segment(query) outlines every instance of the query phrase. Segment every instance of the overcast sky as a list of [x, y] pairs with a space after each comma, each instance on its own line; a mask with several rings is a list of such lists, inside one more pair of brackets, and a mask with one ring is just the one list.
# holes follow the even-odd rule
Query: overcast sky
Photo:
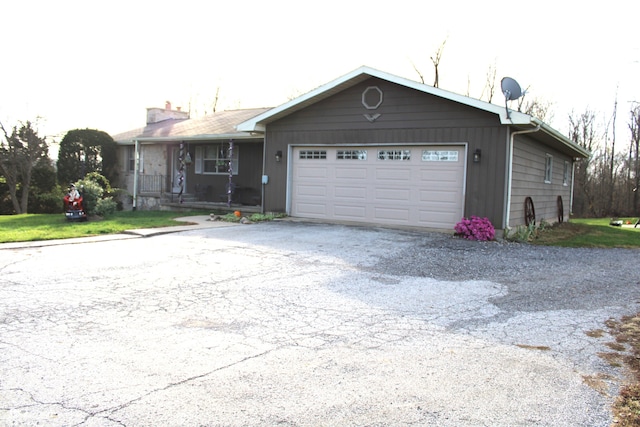
[[[107, 2], [51, 0], [25, 0], [3, 2], [0, 35], [3, 56], [0, 71], [0, 121], [7, 127], [39, 118], [40, 135], [61, 135], [74, 128], [94, 128], [113, 134], [144, 126], [147, 107], [164, 107], [167, 100], [197, 115], [210, 111], [219, 87], [218, 110], [276, 106], [364, 65], [418, 81], [415, 65], [425, 77], [425, 83], [433, 84], [433, 65], [430, 59], [446, 39], [440, 66], [440, 88], [480, 98], [489, 68], [495, 66], [498, 86], [501, 78], [509, 75], [530, 91], [527, 96], [552, 102], [554, 115], [549, 124], [566, 133], [569, 113], [596, 110], [603, 123], [611, 114], [618, 93], [619, 141], [627, 141], [626, 121], [632, 101], [640, 101], [640, 50], [637, 26], [640, 9], [639, 1], [586, 2], [582, 1], [464, 1], [346, 0], [302, 1], [252, 0], [216, 1], [114, 0]], [[498, 90], [492, 102], [503, 105], [504, 98]]]

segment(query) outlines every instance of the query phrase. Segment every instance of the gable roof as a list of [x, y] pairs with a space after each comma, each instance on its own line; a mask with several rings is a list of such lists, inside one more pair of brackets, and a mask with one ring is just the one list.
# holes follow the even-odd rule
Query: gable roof
[[248, 109], [224, 111], [214, 113], [195, 119], [169, 119], [147, 125], [143, 127], [112, 136], [116, 142], [122, 144], [130, 144], [135, 141], [156, 142], [182, 140], [224, 139], [233, 138], [238, 139], [257, 137], [248, 132], [238, 131], [235, 126], [241, 122], [265, 112], [268, 108]]
[[422, 92], [498, 115], [501, 124], [515, 127], [519, 129], [540, 129], [545, 134], [572, 154], [578, 157], [589, 157], [589, 152], [571, 141], [559, 132], [537, 118], [520, 112], [509, 110], [509, 118], [505, 107], [483, 101], [458, 94], [374, 69], [366, 66], [357, 69], [292, 100], [255, 116], [239, 124], [235, 129], [245, 132], [265, 132], [267, 124], [300, 110], [358, 84], [372, 77], [378, 78]]

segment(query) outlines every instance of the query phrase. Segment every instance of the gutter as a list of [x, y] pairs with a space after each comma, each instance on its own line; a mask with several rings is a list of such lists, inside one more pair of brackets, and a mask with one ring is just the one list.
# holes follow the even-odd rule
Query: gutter
[[536, 125], [540, 128], [546, 133], [570, 148], [574, 151], [579, 153], [586, 158], [590, 157], [591, 153], [587, 150], [570, 140], [556, 130], [549, 126], [545, 123], [534, 117], [531, 117], [531, 124]]
[[518, 135], [537, 132], [541, 129], [541, 124], [538, 124], [536, 128], [512, 132], [510, 133], [509, 150], [509, 158], [507, 166], [507, 174], [508, 172], [507, 181], [506, 208], [505, 217], [504, 215], [505, 220], [502, 229], [509, 229], [510, 214], [510, 210], [512, 187], [513, 163], [513, 151], [515, 136]]
[[[242, 134], [234, 133], [230, 133], [228, 134], [207, 134], [192, 136], [183, 136], [161, 137], [137, 137], [134, 141], [138, 141], [142, 143], [149, 143], [153, 142], [160, 143], [170, 143], [182, 141], [186, 142], [189, 141], [212, 141], [223, 140], [227, 141], [230, 139], [238, 140], [251, 139], [259, 139], [264, 137], [261, 135]], [[124, 140], [120, 143], [126, 142]]]

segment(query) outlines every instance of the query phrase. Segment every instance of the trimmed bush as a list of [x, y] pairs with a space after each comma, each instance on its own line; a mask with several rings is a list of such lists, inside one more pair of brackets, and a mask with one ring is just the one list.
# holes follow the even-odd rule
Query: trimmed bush
[[112, 214], [116, 212], [117, 208], [117, 204], [112, 197], [108, 197], [103, 199], [99, 199], [96, 204], [95, 214], [103, 217]]

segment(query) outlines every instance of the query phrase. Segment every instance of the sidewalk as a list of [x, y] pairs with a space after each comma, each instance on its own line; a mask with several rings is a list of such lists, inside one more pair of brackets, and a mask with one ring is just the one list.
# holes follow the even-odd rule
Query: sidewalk
[[150, 237], [159, 235], [204, 228], [212, 228], [233, 226], [240, 225], [239, 223], [220, 221], [211, 221], [208, 215], [175, 218], [176, 221], [186, 223], [183, 225], [164, 227], [126, 230], [121, 233], [114, 234], [84, 237], [65, 239], [4, 243], [0, 244], [0, 250], [5, 249], [11, 249], [40, 247], [80, 243], [95, 242], [130, 239], [144, 237]]

